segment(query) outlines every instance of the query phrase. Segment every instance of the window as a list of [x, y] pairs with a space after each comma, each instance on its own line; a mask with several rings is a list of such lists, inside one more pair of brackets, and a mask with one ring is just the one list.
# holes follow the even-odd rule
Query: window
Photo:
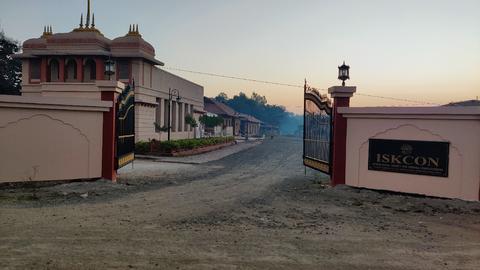
[[178, 112], [179, 118], [178, 131], [183, 131], [184, 116], [183, 113], [184, 108], [183, 103], [178, 103]]
[[[187, 104], [183, 104], [185, 105], [184, 108], [184, 113], [185, 111], [184, 116], [185, 116], [184, 118], [188, 115], [189, 115], [188, 108], [189, 110], [189, 105]], [[188, 125], [186, 121], [184, 120], [184, 131], [188, 131]]]
[[168, 100], [164, 100], [164, 126], [167, 126], [168, 124], [169, 111], [170, 107], [168, 103], [169, 102]]
[[118, 79], [121, 80], [129, 80], [129, 62], [126, 60], [118, 60], [117, 63], [117, 67]]
[[162, 103], [160, 98], [157, 98], [156, 101], [158, 105], [157, 105], [155, 113], [155, 123], [156, 123], [158, 127], [162, 127], [161, 120], [161, 111]]
[[49, 65], [49, 82], [54, 82], [59, 81], [59, 63], [57, 59], [51, 59]]
[[178, 114], [177, 107], [177, 103], [173, 101], [172, 102], [172, 115], [171, 126], [172, 132], [176, 132], [177, 130], [177, 112]]
[[68, 59], [66, 63], [66, 71], [65, 75], [66, 81], [73, 81], [77, 80], [77, 64], [75, 60], [73, 59]]
[[[194, 109], [193, 105], [190, 105], [190, 113], [192, 116], [193, 118], [194, 114]], [[190, 131], [194, 130], [193, 129], [192, 125], [191, 127], [190, 125]]]
[[91, 81], [96, 80], [96, 63], [93, 59], [89, 59], [85, 62], [84, 67], [84, 81]]
[[39, 59], [31, 59], [30, 62], [30, 79], [33, 80], [40, 80], [41, 74], [41, 60]]

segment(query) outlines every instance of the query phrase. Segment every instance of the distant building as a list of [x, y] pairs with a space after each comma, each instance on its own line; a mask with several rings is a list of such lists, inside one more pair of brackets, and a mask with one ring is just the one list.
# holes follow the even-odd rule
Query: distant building
[[263, 122], [250, 115], [240, 113], [239, 115], [240, 119], [240, 132], [241, 136], [257, 137], [260, 136], [260, 124]]
[[204, 101], [205, 111], [215, 114], [223, 118], [224, 121], [223, 126], [225, 130], [225, 135], [230, 136], [240, 136], [240, 120], [239, 115], [237, 112], [227, 105], [212, 98], [204, 97]]
[[[192, 114], [198, 121], [199, 113], [204, 110], [203, 98], [204, 90], [202, 86], [158, 68], [164, 64], [155, 58], [155, 50], [152, 45], [145, 41], [140, 34], [138, 26], [131, 25], [126, 35], [112, 39], [107, 38], [96, 28], [94, 16], [88, 8], [85, 22], [81, 16], [80, 25], [68, 33], [53, 33], [51, 26], [45, 27], [41, 37], [27, 40], [23, 44], [23, 52], [14, 56], [22, 60], [22, 95], [29, 96], [81, 97], [83, 98], [100, 99], [99, 92], [93, 90], [98, 88], [96, 81], [119, 81], [125, 83], [131, 83], [135, 80], [135, 126], [136, 140], [166, 139], [167, 133], [155, 128], [155, 124], [161, 127], [167, 127], [169, 108], [171, 123], [171, 139], [177, 139], [193, 137], [193, 129], [185, 121], [185, 115]], [[112, 60], [115, 64], [113, 76], [105, 75], [106, 64], [107, 60]], [[169, 106], [169, 89], [177, 89], [181, 97], [179, 101], [175, 97]]]

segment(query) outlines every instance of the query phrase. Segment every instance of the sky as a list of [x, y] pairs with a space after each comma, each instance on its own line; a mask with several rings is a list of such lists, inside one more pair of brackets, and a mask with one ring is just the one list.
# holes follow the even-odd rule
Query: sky
[[[447, 103], [453, 101], [476, 99], [480, 94], [480, 0], [468, 0], [361, 0], [310, 1], [304, 0], [221, 0], [188, 1], [176, 0], [92, 0], [92, 9], [95, 14], [96, 26], [110, 39], [127, 34], [129, 24], [138, 24], [143, 38], [155, 47], [157, 59], [165, 63], [165, 68], [175, 68], [298, 85], [302, 85], [304, 80], [319, 90], [341, 84], [337, 79], [338, 66], [344, 61], [351, 66], [349, 85], [357, 86], [357, 93], [351, 100], [351, 106], [416, 106]], [[0, 26], [7, 36], [22, 42], [29, 38], [41, 36], [43, 25], [52, 25], [54, 32], [68, 32], [78, 26], [81, 12], [86, 13], [86, 0], [0, 0]], [[269, 103], [282, 105], [292, 112], [301, 113], [303, 104], [303, 88], [282, 86], [234, 80], [171, 70], [169, 71], [204, 86], [206, 96], [215, 96], [222, 91], [231, 97], [241, 91], [250, 95], [253, 91], [266, 96]], [[368, 95], [398, 98], [403, 101], [372, 97]]]

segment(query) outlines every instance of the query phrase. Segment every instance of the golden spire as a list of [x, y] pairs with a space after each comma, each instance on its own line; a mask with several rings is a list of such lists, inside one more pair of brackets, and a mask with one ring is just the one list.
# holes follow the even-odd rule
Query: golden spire
[[42, 36], [43, 37], [47, 37], [52, 35], [53, 33], [52, 26], [50, 25], [46, 25], [45, 27], [44, 25], [44, 30]]
[[81, 13], [81, 15], [79, 27], [80, 29], [83, 28], [83, 13]]
[[130, 24], [129, 29], [129, 33], [128, 31], [127, 36], [138, 36], [142, 37], [141, 36], [139, 32], [139, 29], [138, 24]]
[[90, 26], [90, 0], [88, 0], [87, 7], [87, 11], [86, 24], [86, 28], [89, 28]]
[[103, 35], [99, 30], [95, 28], [95, 17], [94, 13], [91, 12], [91, 1], [89, 0], [87, 2], [87, 14], [85, 20], [85, 24], [83, 24], [83, 13], [81, 13], [80, 24], [78, 28], [73, 29], [73, 32], [96, 32], [101, 35], [103, 36]]

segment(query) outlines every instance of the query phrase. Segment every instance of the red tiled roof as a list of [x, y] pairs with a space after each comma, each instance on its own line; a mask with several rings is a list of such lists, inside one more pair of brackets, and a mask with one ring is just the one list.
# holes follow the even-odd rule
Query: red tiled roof
[[204, 98], [204, 105], [205, 111], [219, 115], [226, 115], [232, 117], [237, 117], [238, 113], [234, 110], [225, 104], [217, 101], [211, 98], [205, 97]]
[[239, 114], [240, 118], [243, 118], [250, 122], [258, 123], [262, 123], [262, 121], [258, 119], [253, 116], [246, 114]]

